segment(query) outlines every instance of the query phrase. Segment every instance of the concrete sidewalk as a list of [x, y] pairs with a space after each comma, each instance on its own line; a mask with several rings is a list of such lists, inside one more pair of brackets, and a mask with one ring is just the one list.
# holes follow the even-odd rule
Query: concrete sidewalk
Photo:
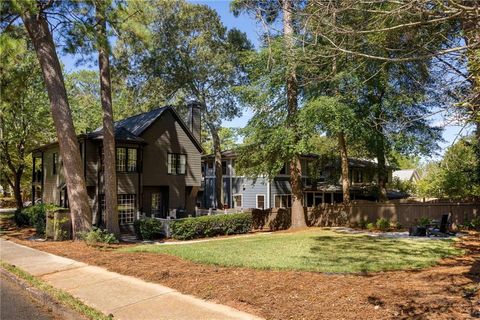
[[64, 290], [88, 305], [106, 314], [113, 314], [114, 319], [132, 319], [136, 320], [149, 319], [261, 319], [255, 316], [239, 311], [230, 307], [210, 302], [191, 296], [182, 294], [170, 288], [131, 277], [108, 271], [105, 269], [37, 250], [0, 239], [0, 254], [1, 260], [16, 266], [33, 275], [37, 276], [56, 288]]

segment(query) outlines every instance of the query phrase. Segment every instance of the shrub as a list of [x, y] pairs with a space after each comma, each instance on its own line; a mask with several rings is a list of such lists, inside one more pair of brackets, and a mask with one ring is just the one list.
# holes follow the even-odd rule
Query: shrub
[[365, 219], [366, 220], [362, 219], [359, 224], [359, 227], [362, 229], [367, 229], [368, 223], [369, 222]]
[[379, 230], [383, 231], [387, 231], [390, 227], [390, 221], [389, 223], [388, 219], [382, 218], [378, 218], [376, 222], [376, 226]]
[[422, 226], [425, 227], [431, 224], [432, 221], [433, 220], [427, 217], [422, 217], [418, 219], [418, 226]]
[[42, 235], [45, 233], [46, 219], [46, 212], [50, 210], [54, 210], [58, 208], [57, 206], [49, 204], [39, 204], [24, 208], [15, 212], [15, 223], [20, 226], [30, 226], [36, 228], [36, 233]]
[[100, 243], [112, 244], [117, 243], [119, 242], [115, 235], [113, 233], [109, 233], [107, 230], [103, 230], [99, 228], [94, 227], [91, 231], [79, 233], [80, 239], [84, 240], [88, 245], [94, 245]]
[[396, 221], [398, 222], [392, 222], [390, 226], [393, 228], [397, 229], [398, 230], [402, 229], [403, 227], [400, 222]]
[[370, 230], [374, 230], [375, 228], [375, 224], [373, 223], [368, 223], [366, 226], [367, 229]]
[[135, 220], [134, 223], [134, 227], [136, 235], [139, 240], [152, 240], [158, 238], [164, 237], [162, 222], [156, 219], [152, 218], [143, 218], [145, 219]]
[[466, 222], [465, 225], [467, 228], [479, 231], [480, 229], [480, 217], [475, 217], [471, 220]]
[[252, 217], [251, 213], [237, 213], [237, 214], [206, 216], [193, 218], [188, 218], [171, 222], [170, 226], [172, 238], [183, 240], [206, 237], [211, 237], [221, 235], [240, 234], [249, 232], [252, 228]]

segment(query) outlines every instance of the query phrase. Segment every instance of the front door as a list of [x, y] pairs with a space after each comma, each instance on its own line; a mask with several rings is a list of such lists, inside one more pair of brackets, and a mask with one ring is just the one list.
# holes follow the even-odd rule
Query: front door
[[166, 218], [168, 210], [168, 187], [144, 187], [144, 196], [143, 200], [144, 210], [147, 216], [155, 217], [160, 218]]

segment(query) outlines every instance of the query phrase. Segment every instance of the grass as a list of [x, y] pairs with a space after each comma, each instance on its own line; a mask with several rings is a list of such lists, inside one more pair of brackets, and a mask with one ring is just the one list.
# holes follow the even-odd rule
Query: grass
[[112, 318], [107, 316], [100, 312], [86, 305], [82, 302], [71, 295], [61, 290], [55, 288], [49, 285], [43, 281], [33, 276], [19, 268], [0, 260], [0, 266], [9, 272], [14, 274], [20, 278], [27, 282], [32, 286], [48, 294], [56, 299], [60, 303], [70, 308], [75, 310], [83, 315], [88, 319], [95, 320], [111, 320]]
[[361, 235], [342, 234], [327, 230], [314, 229], [292, 233], [259, 234], [251, 237], [242, 237], [233, 239], [186, 244], [170, 245], [144, 245], [121, 249], [130, 252], [150, 252], [174, 255], [194, 262], [224, 266], [231, 266], [261, 269], [313, 271], [318, 272], [347, 273], [372, 272], [407, 269], [419, 269], [435, 265], [442, 258], [463, 254], [463, 250], [454, 247], [454, 239], [440, 239], [420, 241], [416, 239], [399, 239], [377, 238]]

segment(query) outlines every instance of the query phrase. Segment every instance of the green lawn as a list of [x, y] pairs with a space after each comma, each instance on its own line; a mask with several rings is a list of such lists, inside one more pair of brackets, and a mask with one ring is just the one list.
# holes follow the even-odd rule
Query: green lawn
[[259, 234], [255, 236], [188, 244], [170, 245], [144, 245], [122, 249], [131, 252], [153, 252], [174, 255], [194, 262], [226, 266], [250, 267], [259, 269], [296, 270], [343, 273], [360, 272], [373, 272], [386, 270], [413, 269], [423, 268], [434, 265], [441, 258], [464, 253], [463, 251], [454, 247], [454, 241], [450, 239], [423, 240], [374, 238], [364, 235], [356, 235], [342, 234], [327, 230], [313, 229], [306, 231], [291, 233]]

